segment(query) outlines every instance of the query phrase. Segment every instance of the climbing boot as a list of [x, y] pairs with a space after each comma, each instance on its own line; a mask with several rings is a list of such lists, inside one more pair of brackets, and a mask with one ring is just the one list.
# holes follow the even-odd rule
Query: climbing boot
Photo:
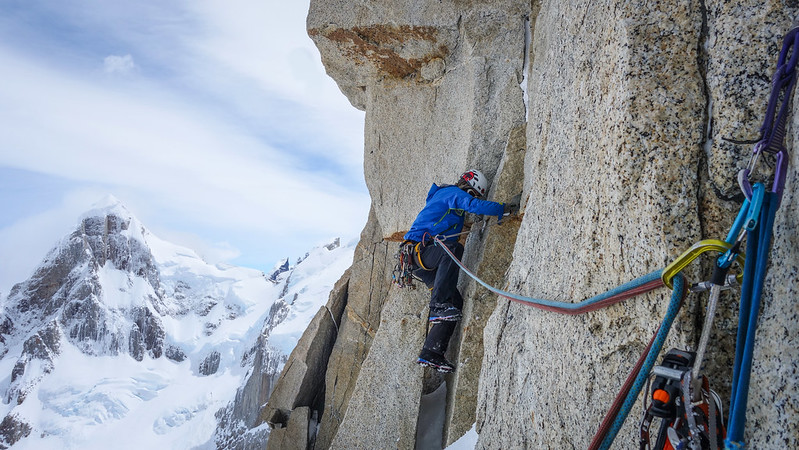
[[431, 304], [430, 308], [429, 319], [429, 323], [435, 323], [451, 321], [458, 321], [462, 318], [461, 310], [455, 307], [450, 303], [445, 303], [441, 304]]
[[442, 373], [449, 373], [454, 371], [455, 367], [449, 362], [448, 362], [444, 356], [426, 349], [423, 349], [420, 354], [417, 360], [417, 364], [427, 367], [431, 367]]

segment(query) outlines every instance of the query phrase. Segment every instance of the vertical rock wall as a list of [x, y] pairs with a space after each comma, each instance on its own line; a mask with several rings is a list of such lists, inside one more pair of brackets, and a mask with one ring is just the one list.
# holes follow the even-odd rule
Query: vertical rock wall
[[[363, 329], [366, 322], [371, 332], [336, 342], [328, 369], [325, 409], [316, 448], [411, 448], [414, 444], [424, 370], [414, 363], [425, 336], [428, 294], [422, 289], [412, 292], [389, 289], [398, 237], [404, 233], [422, 206], [431, 183], [453, 183], [461, 172], [476, 166], [495, 179], [512, 129], [524, 124], [524, 107], [521, 90], [527, 5], [508, 1], [491, 4], [476, 2], [383, 3], [378, 7], [370, 2], [312, 2], [308, 20], [309, 33], [318, 45], [328, 71], [355, 105], [365, 110], [365, 177], [373, 199], [372, 212], [362, 238], [363, 260], [356, 261], [351, 283], [360, 278], [361, 294], [349, 293], [350, 302], [357, 298], [366, 305], [382, 307], [370, 321], [363, 316], [344, 316], [342, 326]], [[481, 353], [473, 355], [470, 388], [457, 395], [469, 404], [457, 430], [468, 430], [473, 421]], [[470, 331], [469, 338], [481, 336], [482, 324]], [[472, 246], [470, 254], [478, 256], [481, 244]], [[490, 311], [480, 312], [483, 322]], [[457, 338], [453, 338], [453, 349], [458, 347]]]
[[[578, 302], [660, 268], [702, 236], [697, 215], [698, 166], [704, 137], [705, 103], [697, 61], [702, 19], [697, 2], [609, 2], [542, 2], [533, 33], [533, 60], [529, 82], [531, 106], [527, 128], [527, 153], [525, 161], [526, 210], [508, 273], [511, 290], [528, 296]], [[563, 316], [501, 301], [486, 330], [486, 350], [484, 360], [478, 426], [484, 445], [512, 448], [586, 448], [619, 387], [664, 315], [669, 296], [662, 291], [582, 316]], [[683, 314], [667, 345], [686, 345], [692, 326], [690, 318]], [[620, 436], [633, 436], [636, 419], [630, 419]]]
[[[346, 305], [327, 366], [324, 404], [315, 448], [413, 448], [425, 370], [413, 364], [425, 333], [426, 293], [389, 288], [396, 242], [422, 206], [430, 182], [451, 183], [465, 168], [478, 167], [495, 180], [489, 195], [500, 202], [523, 190], [523, 216], [517, 221], [471, 233], [463, 260], [493, 284], [524, 295], [564, 301], [578, 301], [665, 266], [696, 241], [707, 238], [723, 239], [741, 203], [734, 177], [752, 150], [724, 142], [721, 137], [757, 137], [781, 38], [798, 9], [794, 1], [640, 1], [594, 0], [387, 2], [313, 0], [308, 17], [309, 34], [320, 49], [325, 66], [355, 107], [365, 110], [365, 174], [373, 203], [350, 276]], [[459, 365], [455, 374], [445, 377], [448, 389], [445, 443], [453, 442], [476, 422], [480, 448], [585, 448], [631, 367], [663, 317], [669, 293], [664, 289], [607, 309], [573, 317], [544, 312], [499, 299], [462, 277], [460, 286], [467, 299], [461, 328], [453, 339], [448, 357]], [[797, 297], [797, 156], [792, 156], [785, 197], [777, 218], [775, 239], [755, 355], [746, 440], [752, 448], [799, 447], [796, 394], [799, 334]], [[737, 292], [723, 295], [709, 354], [708, 371], [727, 404], [737, 313]], [[696, 346], [706, 301], [705, 295], [690, 295], [665, 346]], [[619, 448], [637, 447], [632, 417], [616, 441]], [[709, 276], [709, 257], [685, 271], [691, 282]]]

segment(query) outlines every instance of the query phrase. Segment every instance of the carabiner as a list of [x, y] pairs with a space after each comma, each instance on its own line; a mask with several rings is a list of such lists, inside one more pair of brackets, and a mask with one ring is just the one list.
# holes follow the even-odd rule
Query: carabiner
[[[666, 267], [661, 274], [661, 278], [663, 282], [668, 288], [673, 289], [673, 278], [692, 262], [702, 254], [709, 251], [715, 251], [719, 253], [724, 253], [732, 247], [732, 244], [720, 240], [712, 239], [708, 239], [696, 243]], [[745, 262], [745, 255], [739, 253], [735, 258], [740, 267], [740, 273], [735, 277], [741, 284], [743, 277], [743, 269]]]
[[[773, 192], [777, 198], [778, 206], [782, 199], [787, 172], [787, 151], [783, 148], [774, 154], [775, 161], [774, 178], [770, 192]], [[758, 149], [762, 147], [763, 142], [759, 142], [755, 147], [753, 155], [747, 168], [743, 169], [738, 172], [738, 183], [743, 193], [748, 200], [752, 198], [753, 194], [753, 187], [751, 183], [750, 178], [756, 167], [761, 151]]]
[[755, 144], [752, 155], [746, 168], [739, 171], [737, 177], [739, 186], [747, 199], [751, 199], [753, 190], [750, 179], [755, 170], [764, 146], [766, 142], [764, 139]]

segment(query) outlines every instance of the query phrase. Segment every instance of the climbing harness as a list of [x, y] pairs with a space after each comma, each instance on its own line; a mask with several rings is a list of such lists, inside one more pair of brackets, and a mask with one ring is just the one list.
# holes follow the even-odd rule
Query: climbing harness
[[[413, 273], [416, 269], [431, 270], [424, 266], [421, 256], [422, 249], [429, 244], [432, 239], [436, 239], [446, 240], [455, 237], [459, 237], [470, 233], [475, 230], [473, 228], [468, 230], [453, 234], [445, 235], [438, 235], [432, 238], [426, 232], [421, 242], [410, 240], [406, 240], [400, 243], [397, 251], [394, 256], [396, 261], [395, 266], [392, 272], [392, 282], [401, 288], [407, 288], [411, 290], [415, 290], [416, 286], [414, 281], [418, 279]], [[483, 221], [481, 230], [493, 225], [502, 224], [501, 220], [496, 222], [490, 223]], [[447, 250], [447, 246], [442, 246]]]

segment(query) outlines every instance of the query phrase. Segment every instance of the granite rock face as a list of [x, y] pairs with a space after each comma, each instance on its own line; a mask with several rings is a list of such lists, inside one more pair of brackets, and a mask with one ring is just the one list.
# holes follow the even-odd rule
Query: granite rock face
[[[522, 191], [523, 214], [501, 226], [476, 226], [466, 241], [465, 263], [491, 284], [526, 296], [576, 302], [663, 267], [700, 239], [723, 239], [742, 202], [734, 176], [747, 162], [752, 149], [724, 141], [721, 137], [757, 138], [781, 41], [799, 7], [795, 2], [696, 2], [549, 1], [368, 2], [362, 0], [312, 1], [307, 24], [328, 71], [355, 107], [365, 110], [365, 173], [373, 207], [357, 251], [347, 287], [347, 300], [327, 363], [320, 432], [308, 442], [315, 448], [412, 448], [420, 399], [432, 379], [413, 363], [425, 333], [427, 293], [389, 288], [397, 243], [421, 207], [430, 183], [451, 183], [466, 169], [477, 167], [494, 180], [488, 197], [502, 202]], [[507, 302], [461, 276], [460, 288], [465, 294], [464, 318], [447, 355], [459, 368], [445, 378], [448, 389], [444, 442], [451, 443], [476, 423], [480, 448], [586, 448], [622, 382], [664, 315], [669, 291], [662, 289], [609, 308], [579, 316], [563, 316]], [[799, 259], [796, 156], [793, 152], [783, 204], [778, 214], [752, 374], [746, 441], [752, 448], [799, 447], [797, 399], [799, 330], [795, 300]], [[706, 366], [714, 387], [728, 403], [739, 294], [734, 290], [722, 297]], [[690, 294], [670, 333], [665, 348], [697, 346], [707, 295]], [[636, 448], [635, 419], [629, 419], [616, 440], [618, 448]], [[711, 258], [703, 258], [684, 271], [690, 282], [709, 277]], [[787, 140], [790, 149], [799, 125], [796, 113]]]

